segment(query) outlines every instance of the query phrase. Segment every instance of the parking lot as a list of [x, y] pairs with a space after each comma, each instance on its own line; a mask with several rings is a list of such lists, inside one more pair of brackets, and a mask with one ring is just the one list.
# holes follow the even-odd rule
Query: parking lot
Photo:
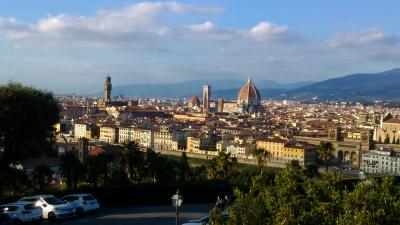
[[[48, 225], [52, 224], [67, 225], [81, 224], [96, 225], [126, 225], [130, 224], [141, 225], [175, 225], [175, 208], [169, 206], [156, 206], [136, 207], [114, 208], [102, 209], [96, 213], [68, 219], [52, 222], [46, 221], [42, 224]], [[214, 205], [212, 204], [195, 204], [191, 205], [182, 205], [180, 212], [180, 224], [190, 219], [197, 218], [206, 214], [207, 214]]]

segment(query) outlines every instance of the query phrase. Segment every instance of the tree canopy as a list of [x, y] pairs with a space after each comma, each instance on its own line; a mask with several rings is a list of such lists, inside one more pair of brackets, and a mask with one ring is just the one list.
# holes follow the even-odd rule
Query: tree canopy
[[52, 93], [35, 89], [31, 87], [26, 87], [17, 83], [10, 83], [0, 87], [0, 148], [2, 152], [0, 160], [0, 164], [7, 165], [13, 163], [18, 163], [30, 157], [38, 156], [44, 150], [50, 149], [53, 141], [54, 124], [59, 120], [59, 110], [58, 105], [52, 94]]

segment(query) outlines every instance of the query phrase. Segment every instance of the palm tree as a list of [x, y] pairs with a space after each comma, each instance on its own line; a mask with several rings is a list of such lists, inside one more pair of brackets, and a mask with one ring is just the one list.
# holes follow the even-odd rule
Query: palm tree
[[214, 157], [211, 162], [211, 164], [209, 170], [209, 175], [212, 179], [216, 179], [220, 178], [221, 179], [227, 179], [232, 169], [232, 167], [237, 161], [237, 159], [230, 156], [230, 153], [219, 152], [218, 156]]
[[319, 149], [319, 153], [321, 160], [325, 162], [326, 173], [328, 170], [328, 164], [330, 159], [333, 155], [333, 153], [335, 150], [331, 142], [329, 142], [321, 141], [320, 144]]
[[147, 175], [151, 177], [153, 182], [154, 183], [155, 183], [162, 173], [166, 171], [163, 171], [163, 166], [165, 166], [165, 162], [160, 157], [160, 153], [155, 152], [153, 149], [149, 148], [146, 150], [145, 161], [145, 166], [148, 174]]
[[32, 178], [35, 184], [42, 190], [48, 187], [50, 184], [53, 178], [53, 171], [46, 165], [43, 164], [36, 167], [32, 174]]
[[142, 158], [143, 153], [140, 150], [139, 144], [137, 142], [128, 140], [123, 143], [122, 148], [123, 158], [125, 163], [127, 167], [128, 174], [131, 181], [136, 180], [138, 180], [137, 173], [135, 173], [135, 167], [137, 167], [139, 163], [143, 163], [143, 156]]
[[260, 171], [261, 171], [263, 167], [267, 165], [266, 163], [272, 158], [271, 153], [262, 148], [256, 148], [256, 147], [251, 150], [251, 154], [257, 159], [257, 163], [259, 167]]
[[70, 189], [73, 187], [76, 189], [79, 178], [80, 178], [85, 174], [81, 172], [85, 170], [85, 168], [81, 162], [78, 158], [74, 153], [75, 152], [67, 152], [61, 159], [60, 166], [63, 176], [66, 178], [67, 188]]

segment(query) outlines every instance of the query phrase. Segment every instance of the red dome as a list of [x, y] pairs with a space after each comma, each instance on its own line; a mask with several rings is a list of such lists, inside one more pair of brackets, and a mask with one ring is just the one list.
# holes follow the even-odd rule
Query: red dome
[[200, 106], [200, 101], [198, 97], [196, 96], [192, 96], [189, 102], [189, 104], [191, 107], [196, 106]]
[[249, 77], [248, 81], [240, 90], [238, 94], [238, 101], [239, 103], [244, 102], [248, 103], [251, 102], [257, 102], [261, 101], [261, 96], [258, 90], [253, 84], [250, 77]]

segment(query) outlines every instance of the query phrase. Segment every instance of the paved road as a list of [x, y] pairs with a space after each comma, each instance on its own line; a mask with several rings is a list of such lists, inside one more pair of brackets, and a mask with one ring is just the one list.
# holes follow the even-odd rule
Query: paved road
[[[175, 225], [175, 209], [171, 206], [156, 206], [154, 207], [136, 207], [120, 208], [104, 209], [92, 215], [87, 215], [80, 217], [61, 221], [51, 222], [45, 221], [43, 225], [119, 225]], [[213, 206], [213, 204], [197, 204], [193, 205], [182, 205], [180, 212], [180, 224], [187, 221], [189, 219], [197, 218], [206, 214]]]

